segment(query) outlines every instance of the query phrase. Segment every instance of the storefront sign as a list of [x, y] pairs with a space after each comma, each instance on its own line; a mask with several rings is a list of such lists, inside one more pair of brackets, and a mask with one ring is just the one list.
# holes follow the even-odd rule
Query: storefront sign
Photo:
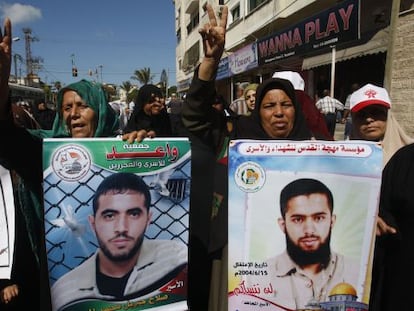
[[216, 78], [216, 80], [219, 80], [224, 79], [230, 76], [229, 63], [229, 58], [227, 57], [225, 57], [221, 59], [218, 67]]
[[349, 0], [343, 2], [301, 22], [283, 31], [275, 33], [258, 41], [258, 52], [259, 64], [261, 65], [292, 56], [296, 56], [318, 50], [349, 41], [359, 39], [359, 13], [360, 7], [359, 0]]
[[258, 63], [257, 58], [257, 50], [256, 43], [252, 43], [238, 50], [234, 53], [229, 56], [229, 66], [231, 74], [237, 74], [248, 70], [257, 67]]

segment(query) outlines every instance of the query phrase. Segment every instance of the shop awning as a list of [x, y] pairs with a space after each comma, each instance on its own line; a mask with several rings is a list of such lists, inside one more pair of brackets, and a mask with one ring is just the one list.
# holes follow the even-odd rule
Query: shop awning
[[[336, 50], [336, 62], [344, 61], [349, 59], [373, 54], [382, 53], [387, 51], [389, 34], [389, 26], [377, 32], [370, 40], [363, 44], [340, 50]], [[332, 62], [332, 53], [326, 53], [319, 55], [303, 59], [302, 70], [308, 70], [315, 67], [331, 64]]]

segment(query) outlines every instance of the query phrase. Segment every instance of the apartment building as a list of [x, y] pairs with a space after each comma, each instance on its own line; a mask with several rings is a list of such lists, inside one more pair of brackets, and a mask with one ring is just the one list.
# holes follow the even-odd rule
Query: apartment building
[[[292, 70], [300, 72], [306, 83], [305, 92], [316, 98], [323, 88], [332, 88], [335, 97], [344, 101], [353, 82], [383, 85], [386, 72], [387, 51], [394, 42], [401, 45], [400, 39], [395, 40], [393, 36], [403, 31], [407, 37], [408, 27], [391, 29], [390, 25], [392, 14], [393, 0], [207, 0], [175, 0], [177, 45], [176, 50], [176, 75], [178, 92], [185, 93], [189, 86], [195, 69], [203, 55], [201, 40], [197, 29], [208, 20], [204, 9], [208, 1], [214, 6], [226, 5], [229, 9], [225, 50], [217, 76], [216, 89], [229, 101], [234, 100], [236, 83], [245, 82], [259, 82], [272, 76], [275, 71]], [[411, 11], [412, 1], [401, 1], [398, 20], [403, 12], [405, 20], [412, 20]], [[391, 68], [388, 73], [391, 84], [389, 88], [392, 95], [392, 84], [401, 87], [401, 82], [393, 82], [397, 78]], [[404, 116], [409, 128], [408, 122], [413, 120], [414, 112], [410, 117]], [[406, 106], [403, 111], [412, 110]], [[411, 77], [414, 71], [411, 67]]]

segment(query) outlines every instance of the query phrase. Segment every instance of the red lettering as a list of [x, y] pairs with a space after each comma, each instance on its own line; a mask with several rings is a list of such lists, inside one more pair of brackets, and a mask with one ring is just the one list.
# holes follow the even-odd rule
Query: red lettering
[[320, 25], [320, 19], [317, 19], [315, 22], [315, 26], [316, 34], [315, 38], [318, 40], [325, 37], [325, 33], [323, 32], [321, 32]]
[[285, 51], [286, 49], [286, 47], [292, 48], [291, 31], [287, 32], [289, 33], [283, 33], [282, 36], [282, 47], [278, 50], [282, 51]]
[[259, 53], [262, 58], [264, 58], [268, 56], [268, 41], [269, 43], [268, 39], [267, 41], [260, 42], [259, 45]]
[[340, 32], [339, 31], [339, 28], [336, 17], [335, 13], [330, 13], [328, 19], [327, 25], [325, 33], [325, 36], [329, 36], [332, 31], [336, 33]]
[[339, 11], [339, 13], [342, 19], [343, 23], [343, 30], [348, 30], [350, 26], [349, 24], [349, 20], [353, 10], [354, 5], [352, 4], [350, 5], [349, 5], [346, 11], [346, 13], [342, 7]]
[[298, 46], [302, 45], [302, 40], [299, 29], [297, 28], [294, 29], [292, 44], [293, 42], [293, 46], [299, 45]]
[[268, 52], [269, 55], [275, 54], [276, 53], [276, 49], [275, 44], [273, 40], [275, 39], [271, 38], [269, 41]]
[[309, 22], [305, 24], [305, 42], [308, 43], [310, 42], [310, 38], [315, 32], [315, 23], [313, 22]]

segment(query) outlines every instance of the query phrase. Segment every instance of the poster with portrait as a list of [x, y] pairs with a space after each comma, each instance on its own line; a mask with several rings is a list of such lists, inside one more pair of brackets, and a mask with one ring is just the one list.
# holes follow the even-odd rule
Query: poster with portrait
[[322, 310], [368, 310], [376, 216], [378, 207], [382, 165], [382, 150], [377, 144], [364, 141], [275, 141], [235, 140], [230, 142], [229, 155], [229, 230], [228, 295], [229, 311]]
[[158, 138], [130, 144], [119, 138], [45, 139], [43, 147], [43, 182], [46, 244], [52, 305], [53, 311], [110, 310], [187, 310], [187, 277], [189, 222], [189, 200], [191, 180], [191, 150], [188, 138]]
[[0, 240], [0, 279], [10, 279], [12, 269], [14, 252], [15, 238], [15, 216], [14, 201], [12, 181], [10, 171], [1, 165], [0, 166], [0, 216], [0, 236], [2, 237]]

